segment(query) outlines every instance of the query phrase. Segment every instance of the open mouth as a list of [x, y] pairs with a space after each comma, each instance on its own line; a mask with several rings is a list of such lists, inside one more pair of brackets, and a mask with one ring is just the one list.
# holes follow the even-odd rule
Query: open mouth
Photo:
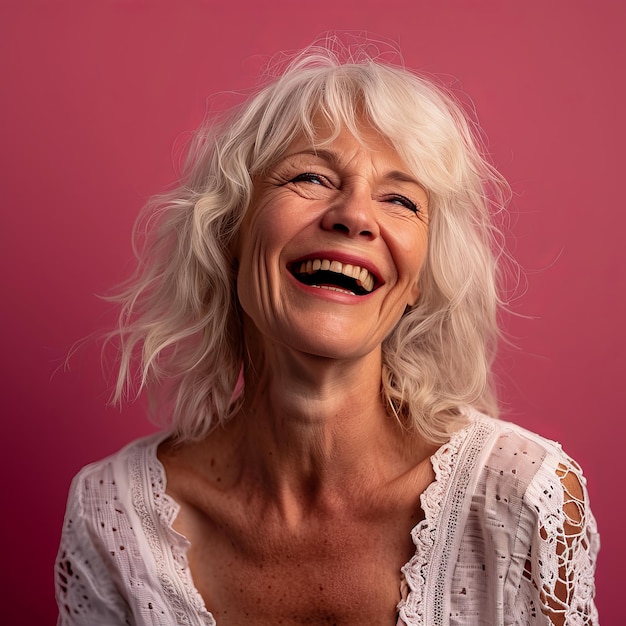
[[366, 269], [356, 265], [346, 264], [335, 260], [323, 259], [309, 259], [293, 263], [289, 268], [294, 277], [300, 282], [309, 286], [328, 289], [359, 296], [367, 295], [373, 291], [377, 285], [377, 281], [374, 275]]

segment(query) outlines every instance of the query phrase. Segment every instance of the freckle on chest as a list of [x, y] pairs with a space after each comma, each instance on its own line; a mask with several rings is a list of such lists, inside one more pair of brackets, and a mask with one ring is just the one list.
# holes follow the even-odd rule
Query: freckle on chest
[[284, 624], [392, 624], [400, 589], [400, 566], [410, 558], [409, 553], [371, 534], [366, 528], [329, 527], [322, 531], [299, 537], [290, 536], [279, 529], [268, 529], [253, 551], [248, 545], [244, 551], [238, 550], [219, 566], [219, 580], [213, 577], [206, 590], [205, 600], [221, 626], [226, 623], [227, 615], [234, 619], [233, 606], [243, 619], [247, 613], [255, 615], [255, 624], [277, 624], [281, 618]]

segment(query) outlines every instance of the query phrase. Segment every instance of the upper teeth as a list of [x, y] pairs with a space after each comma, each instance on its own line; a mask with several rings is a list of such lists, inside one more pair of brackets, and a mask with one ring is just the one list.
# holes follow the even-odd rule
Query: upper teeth
[[354, 279], [358, 282], [361, 287], [368, 291], [372, 291], [374, 287], [375, 279], [373, 275], [366, 269], [356, 265], [345, 264], [335, 260], [321, 259], [311, 259], [301, 262], [298, 272], [311, 274], [319, 270], [327, 270], [335, 273], [339, 273]]

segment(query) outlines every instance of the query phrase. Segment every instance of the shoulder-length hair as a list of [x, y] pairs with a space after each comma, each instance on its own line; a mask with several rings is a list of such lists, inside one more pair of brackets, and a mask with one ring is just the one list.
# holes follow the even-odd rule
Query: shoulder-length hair
[[420, 277], [420, 299], [404, 315], [383, 344], [382, 397], [389, 411], [405, 426], [433, 442], [444, 442], [462, 415], [462, 407], [472, 405], [495, 416], [497, 408], [491, 372], [498, 333], [496, 319], [498, 304], [496, 259], [503, 251], [491, 215], [502, 208], [508, 187], [488, 161], [477, 128], [448, 90], [408, 70], [367, 58], [351, 58], [346, 62], [327, 49], [311, 48], [292, 61], [283, 72], [220, 122], [210, 119], [194, 134], [180, 186], [151, 200], [136, 231], [142, 236], [138, 268], [118, 298], [123, 304], [116, 336], [119, 341], [119, 366], [114, 398], [118, 402], [130, 389], [147, 390], [158, 406], [168, 414], [174, 432], [181, 440], [201, 438], [236, 411], [243, 394], [234, 393], [246, 353], [236, 297], [232, 243], [251, 200], [253, 176], [273, 163], [295, 137], [304, 133], [315, 143], [315, 117], [322, 114], [337, 133], [345, 126], [358, 138], [363, 118], [392, 144], [429, 195], [429, 244], [426, 262]]

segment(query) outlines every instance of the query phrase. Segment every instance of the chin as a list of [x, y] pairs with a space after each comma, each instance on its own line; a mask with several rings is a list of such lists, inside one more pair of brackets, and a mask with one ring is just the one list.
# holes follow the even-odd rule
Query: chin
[[281, 343], [287, 347], [309, 355], [327, 359], [346, 360], [353, 360], [365, 357], [376, 351], [380, 351], [381, 343], [372, 342], [371, 334], [361, 334], [357, 336], [352, 332], [347, 332], [340, 327], [333, 326], [320, 329], [318, 325], [316, 333], [312, 335], [309, 327], [308, 332], [292, 332], [280, 335], [282, 338]]

